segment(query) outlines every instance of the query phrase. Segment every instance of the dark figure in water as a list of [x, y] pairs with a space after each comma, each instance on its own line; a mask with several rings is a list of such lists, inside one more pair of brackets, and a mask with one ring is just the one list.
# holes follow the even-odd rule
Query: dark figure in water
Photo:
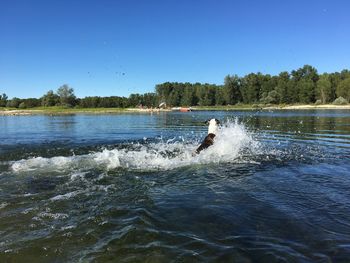
[[203, 142], [201, 144], [196, 150], [195, 153], [198, 154], [203, 150], [207, 148], [212, 145], [213, 145], [214, 141], [214, 136], [215, 138], [218, 128], [219, 123], [220, 125], [220, 121], [216, 119], [211, 119], [205, 122], [209, 125], [208, 130], [208, 134], [205, 138]]

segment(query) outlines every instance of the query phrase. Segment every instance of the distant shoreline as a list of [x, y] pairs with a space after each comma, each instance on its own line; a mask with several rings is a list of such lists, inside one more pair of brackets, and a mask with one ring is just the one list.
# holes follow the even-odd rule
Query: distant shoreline
[[[125, 113], [148, 113], [169, 112], [173, 110], [169, 109], [143, 108], [75, 108], [43, 107], [38, 108], [26, 109], [18, 109], [0, 108], [0, 116], [12, 116], [35, 115], [58, 115], [81, 114], [102, 114]], [[346, 110], [350, 110], [350, 105], [338, 105], [327, 104], [323, 105], [281, 105], [263, 106], [247, 105], [225, 106], [208, 106], [204, 107], [196, 106], [190, 108], [194, 111], [227, 111], [250, 110], [313, 110], [317, 109]]]
[[98, 115], [102, 114], [125, 113], [141, 113], [158, 112], [171, 111], [171, 109], [151, 109], [129, 108], [71, 108], [49, 107], [39, 107], [41, 108], [21, 109], [12, 109], [0, 108], [0, 116], [14, 116], [37, 115], [59, 115], [82, 114], [94, 114]]
[[350, 104], [346, 105], [335, 105], [331, 104], [315, 105], [309, 105], [305, 104], [301, 105], [295, 104], [297, 105], [271, 105], [267, 106], [261, 105], [253, 105], [231, 106], [218, 106], [196, 107], [192, 107], [193, 110], [247, 110], [303, 110], [326, 109], [330, 109], [334, 110], [339, 109], [345, 110], [350, 109]]
[[338, 105], [326, 104], [324, 105], [294, 105], [279, 107], [266, 107], [266, 109], [270, 108], [277, 109], [303, 109], [301, 110], [308, 109], [350, 109], [350, 105]]

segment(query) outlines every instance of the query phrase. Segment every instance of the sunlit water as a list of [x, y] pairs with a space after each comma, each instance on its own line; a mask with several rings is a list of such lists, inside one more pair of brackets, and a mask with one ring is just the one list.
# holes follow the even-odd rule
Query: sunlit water
[[[202, 112], [178, 113], [52, 116], [0, 116], [0, 262], [350, 262], [350, 111], [321, 110], [317, 111], [282, 111]], [[220, 119], [222, 124], [213, 146], [198, 155], [192, 154], [206, 134], [204, 121], [213, 117]]]

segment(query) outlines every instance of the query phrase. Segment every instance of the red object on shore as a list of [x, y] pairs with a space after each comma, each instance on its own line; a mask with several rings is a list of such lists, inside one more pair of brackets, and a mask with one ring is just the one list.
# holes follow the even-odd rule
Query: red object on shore
[[188, 112], [192, 110], [189, 108], [180, 108], [180, 112]]

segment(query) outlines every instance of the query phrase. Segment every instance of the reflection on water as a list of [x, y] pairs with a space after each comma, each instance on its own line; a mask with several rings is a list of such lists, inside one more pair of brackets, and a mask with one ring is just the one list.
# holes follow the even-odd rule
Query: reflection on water
[[[350, 164], [350, 111], [234, 111], [146, 114], [78, 115], [64, 116], [18, 116], [0, 117], [0, 262], [42, 261], [87, 262], [93, 261], [160, 262], [347, 262], [350, 257]], [[193, 157], [192, 152], [207, 133], [203, 121], [213, 117], [220, 119], [224, 124], [219, 133], [215, 144], [202, 154]]]

